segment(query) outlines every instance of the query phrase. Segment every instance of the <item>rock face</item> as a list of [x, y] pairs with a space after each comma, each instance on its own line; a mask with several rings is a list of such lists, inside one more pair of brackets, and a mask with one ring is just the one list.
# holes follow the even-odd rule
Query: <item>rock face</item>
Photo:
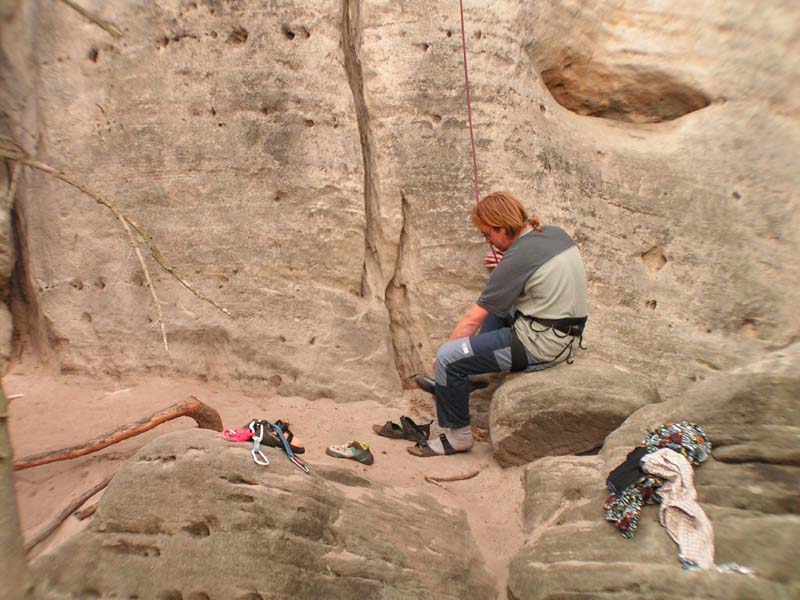
[[[800, 556], [797, 540], [800, 535], [800, 455], [800, 345], [796, 344], [752, 365], [716, 376], [692, 387], [682, 399], [642, 407], [608, 438], [599, 456], [546, 458], [531, 464], [526, 473], [527, 496], [524, 511], [528, 541], [511, 566], [509, 598], [560, 598], [565, 596], [587, 598], [698, 597], [711, 599], [796, 598], [800, 590], [800, 578], [796, 569]], [[659, 524], [656, 507], [645, 507], [633, 539], [624, 539], [612, 525], [604, 521], [601, 508], [606, 495], [604, 484], [607, 473], [623, 460], [629, 450], [640, 443], [646, 432], [664, 423], [685, 420], [699, 424], [710, 437], [713, 447], [711, 459], [696, 469], [695, 482], [698, 500], [714, 526], [717, 565], [734, 562], [754, 570], [754, 576], [712, 571], [682, 571], [677, 558], [677, 547]]]
[[[16, 201], [21, 257], [14, 321], [36, 351], [57, 369], [99, 374], [138, 371], [187, 374], [233, 381], [264, 391], [352, 399], [395, 399], [405, 376], [427, 369], [437, 347], [482, 287], [484, 243], [469, 224], [472, 193], [458, 11], [451, 2], [324, 2], [282, 3], [170, 0], [162, 3], [85, 1], [85, 7], [117, 25], [124, 35], [117, 40], [63, 3], [5, 2], [0, 32], [8, 130], [31, 153], [114, 200], [151, 234], [166, 259], [207, 295], [232, 311], [231, 319], [202, 302], [150, 262], [171, 342], [169, 355], [162, 348], [155, 310], [126, 236], [109, 212], [75, 190], [39, 172], [26, 173]], [[719, 2], [696, 12], [696, 3], [537, 1], [465, 2], [467, 40], [481, 192], [502, 188], [515, 192], [547, 223], [560, 224], [577, 239], [588, 267], [591, 305], [587, 339], [593, 356], [654, 378], [666, 399], [692, 381], [740, 364], [794, 340], [800, 331], [800, 265], [791, 259], [800, 249], [797, 205], [800, 55], [792, 24], [799, 19], [797, 3]]]
[[39, 598], [88, 597], [120, 597], [205, 599], [308, 598], [348, 599], [353, 598], [465, 598], [479, 600], [495, 596], [494, 584], [485, 570], [463, 514], [449, 510], [424, 494], [399, 497], [353, 473], [353, 469], [312, 467], [312, 476], [303, 474], [275, 449], [265, 450], [272, 464], [264, 468], [253, 463], [247, 445], [226, 443], [211, 431], [195, 430], [164, 435], [145, 447], [114, 477], [89, 528], [33, 565]]
[[491, 406], [490, 433], [494, 456], [502, 465], [524, 464], [542, 457], [585, 453], [600, 448], [607, 435], [617, 428], [630, 415], [642, 406], [660, 400], [654, 386], [642, 376], [598, 360], [578, 359], [572, 364], [562, 364], [540, 372], [519, 374], [509, 378], [494, 394]]

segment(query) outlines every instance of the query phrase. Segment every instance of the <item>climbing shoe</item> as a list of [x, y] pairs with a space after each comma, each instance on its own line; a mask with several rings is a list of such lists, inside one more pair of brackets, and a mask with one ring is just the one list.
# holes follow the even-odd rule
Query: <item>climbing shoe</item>
[[335, 445], [329, 446], [326, 450], [326, 454], [333, 457], [350, 459], [355, 460], [363, 464], [370, 465], [375, 461], [367, 442], [362, 443], [357, 441], [351, 441], [344, 445]]

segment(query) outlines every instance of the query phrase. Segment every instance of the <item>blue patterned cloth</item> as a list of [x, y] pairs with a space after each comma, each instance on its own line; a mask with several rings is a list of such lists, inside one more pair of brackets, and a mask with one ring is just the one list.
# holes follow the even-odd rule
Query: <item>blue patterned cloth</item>
[[[711, 443], [704, 431], [696, 424], [684, 421], [677, 423], [669, 423], [658, 427], [642, 440], [640, 447], [644, 447], [648, 454], [665, 447], [682, 454], [695, 468], [707, 460], [711, 453]], [[655, 491], [663, 481], [656, 477], [648, 476], [644, 479], [627, 487], [618, 495], [611, 493], [603, 506], [605, 519], [613, 523], [625, 538], [632, 538], [637, 529], [643, 505], [657, 502]]]

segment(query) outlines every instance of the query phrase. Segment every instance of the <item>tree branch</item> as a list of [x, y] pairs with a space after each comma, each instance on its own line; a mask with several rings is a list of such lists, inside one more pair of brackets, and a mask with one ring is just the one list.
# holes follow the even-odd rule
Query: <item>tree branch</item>
[[117, 39], [121, 38], [123, 35], [119, 28], [112, 23], [103, 19], [80, 6], [70, 0], [62, 0], [60, 1], [86, 18], [91, 21]]
[[[128, 226], [132, 228], [141, 238], [147, 246], [153, 259], [168, 273], [199, 299], [208, 303], [230, 317], [230, 312], [216, 302], [196, 290], [193, 285], [178, 274], [172, 265], [166, 262], [149, 233], [140, 226], [124, 211], [118, 207], [109, 199], [93, 191], [65, 173], [47, 164], [33, 159], [12, 139], [0, 134], [0, 158], [4, 158], [17, 161], [17, 166], [22, 164], [41, 171], [61, 180], [94, 199], [98, 203], [110, 210], [122, 224], [136, 253], [145, 275], [148, 286], [155, 301], [162, 333], [165, 349], [168, 349], [165, 327], [165, 319], [148, 270]], [[17, 180], [15, 175], [12, 185]]]
[[68, 504], [50, 523], [35, 534], [29, 541], [25, 543], [25, 550], [27, 554], [37, 545], [43, 541], [53, 533], [63, 522], [66, 519], [90, 498], [106, 487], [110, 482], [114, 475], [110, 475], [92, 488], [86, 491], [73, 501]]
[[145, 432], [167, 421], [184, 416], [190, 417], [195, 420], [199, 428], [222, 431], [222, 421], [217, 411], [203, 403], [193, 396], [157, 412], [147, 418], [120, 427], [108, 433], [91, 439], [87, 442], [62, 449], [44, 452], [24, 457], [13, 462], [16, 471], [64, 460], [80, 457], [100, 450], [129, 438]]

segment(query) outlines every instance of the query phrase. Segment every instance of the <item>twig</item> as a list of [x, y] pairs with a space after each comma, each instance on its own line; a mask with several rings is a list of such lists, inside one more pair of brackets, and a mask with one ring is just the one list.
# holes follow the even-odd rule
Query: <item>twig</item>
[[92, 488], [86, 491], [73, 501], [66, 506], [49, 524], [34, 535], [29, 541], [25, 543], [25, 550], [27, 554], [37, 545], [43, 541], [48, 537], [74, 512], [87, 500], [106, 487], [112, 479], [114, 475], [110, 475]]
[[440, 477], [434, 476], [425, 476], [426, 480], [432, 480], [436, 482], [448, 482], [464, 480], [470, 479], [476, 477], [480, 473], [480, 469], [475, 471], [464, 474], [452, 476], [444, 476]]
[[101, 18], [80, 6], [70, 0], [61, 0], [63, 3], [91, 21], [117, 39], [121, 38], [123, 35], [117, 26], [112, 23]]
[[[110, 210], [125, 227], [126, 223], [133, 228], [147, 246], [153, 258], [161, 267], [198, 298], [213, 306], [230, 317], [230, 312], [213, 300], [200, 293], [187, 281], [176, 272], [173, 266], [167, 263], [156, 246], [151, 235], [144, 230], [128, 215], [110, 200], [90, 189], [71, 177], [49, 165], [30, 158], [20, 146], [12, 139], [0, 134], [0, 157], [17, 161], [22, 164], [42, 171], [76, 188]], [[148, 270], [145, 266], [137, 245], [131, 241], [143, 268], [148, 285], [155, 300], [166, 348], [167, 346], [164, 319]], [[128, 239], [133, 239], [127, 227]]]
[[20, 161], [16, 161], [13, 173], [10, 180], [9, 185], [6, 202], [5, 210], [8, 211], [12, 208], [17, 185], [19, 176], [21, 172], [22, 164]]
[[158, 320], [160, 325], [165, 352], [168, 354], [169, 350], [165, 326], [165, 321], [162, 309], [153, 284], [150, 274], [131, 230], [123, 215], [117, 214], [118, 219], [127, 233], [130, 242], [133, 247], [138, 259], [144, 273], [147, 284], [153, 298], [158, 314]]
[[190, 417], [195, 420], [199, 428], [222, 431], [222, 422], [218, 413], [212, 408], [206, 405], [193, 396], [185, 400], [155, 413], [149, 417], [136, 422], [124, 425], [106, 434], [93, 438], [87, 442], [63, 449], [48, 451], [24, 457], [14, 462], [14, 470], [21, 470], [49, 463], [80, 457], [100, 450], [129, 438], [150, 430], [167, 421], [184, 416]]
[[433, 484], [450, 493], [455, 495], [455, 492], [442, 485], [434, 478], [428, 476], [424, 476], [424, 479], [429, 482]]
[[85, 508], [80, 510], [79, 510], [74, 513], [75, 517], [80, 521], [84, 520], [95, 514], [99, 503], [95, 503]]

